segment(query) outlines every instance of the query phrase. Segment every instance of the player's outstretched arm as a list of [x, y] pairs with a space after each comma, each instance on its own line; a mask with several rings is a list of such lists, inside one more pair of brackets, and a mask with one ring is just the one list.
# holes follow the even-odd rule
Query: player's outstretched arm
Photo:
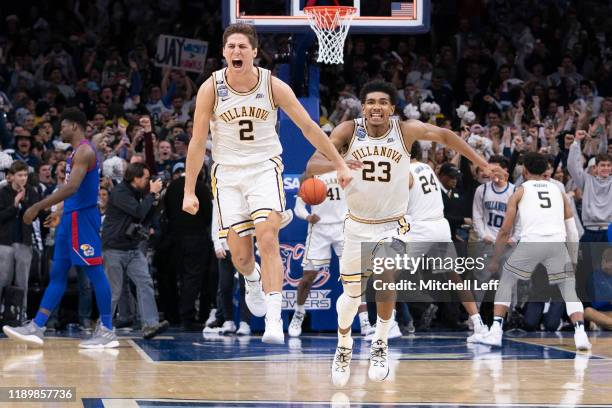
[[194, 127], [193, 134], [188, 147], [188, 151], [186, 160], [185, 183], [183, 205], [183, 210], [193, 215], [197, 213], [199, 207], [199, 203], [195, 193], [195, 187], [197, 178], [202, 168], [206, 147], [206, 142], [209, 131], [209, 123], [212, 113], [215, 100], [212, 77], [203, 83], [198, 92], [196, 100], [196, 105], [194, 117]]
[[330, 141], [324, 132], [320, 128], [309, 116], [307, 112], [299, 102], [292, 89], [286, 84], [277, 78], [272, 77], [272, 90], [275, 103], [287, 113], [287, 114], [300, 129], [308, 141], [321, 153], [332, 162], [338, 173], [338, 179], [342, 187], [346, 186], [352, 178], [350, 171], [337, 149]]
[[508, 201], [505, 215], [503, 223], [496, 237], [492, 264], [496, 264], [503, 255], [504, 249], [510, 238], [513, 230], [518, 210], [518, 204], [522, 198], [524, 189], [520, 186], [513, 194]]
[[40, 211], [49, 208], [54, 205], [64, 201], [78, 190], [90, 167], [97, 160], [94, 151], [89, 148], [79, 148], [73, 156], [72, 166], [68, 182], [62, 186], [55, 192], [46, 198], [36, 203], [26, 210], [23, 217], [23, 221], [27, 224], [31, 224]]
[[465, 141], [450, 130], [415, 120], [409, 120], [401, 123], [401, 127], [406, 146], [411, 146], [417, 140], [427, 140], [440, 143], [458, 152], [467, 158], [473, 163], [482, 169], [485, 175], [495, 174], [501, 176], [506, 172], [503, 169], [492, 166], [480, 155], [468, 145]]
[[[331, 143], [340, 155], [344, 155], [348, 149], [354, 129], [354, 122], [350, 121], [346, 121], [338, 125], [332, 132], [329, 139]], [[311, 177], [314, 175], [320, 175], [335, 170], [335, 165], [325, 156], [321, 152], [317, 150], [310, 159], [307, 164], [305, 173], [305, 177]]]

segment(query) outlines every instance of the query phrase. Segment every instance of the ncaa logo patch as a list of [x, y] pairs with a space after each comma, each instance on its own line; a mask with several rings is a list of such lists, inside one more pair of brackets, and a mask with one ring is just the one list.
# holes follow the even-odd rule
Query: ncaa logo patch
[[94, 249], [91, 245], [87, 244], [83, 244], [79, 246], [85, 257], [90, 257], [94, 256]]
[[360, 126], [358, 126], [356, 132], [356, 137], [360, 140], [364, 140], [366, 136], [366, 132], [364, 128]]
[[217, 87], [217, 91], [218, 95], [222, 97], [226, 97], [228, 94], [228, 90], [226, 86], [222, 85], [221, 85]]

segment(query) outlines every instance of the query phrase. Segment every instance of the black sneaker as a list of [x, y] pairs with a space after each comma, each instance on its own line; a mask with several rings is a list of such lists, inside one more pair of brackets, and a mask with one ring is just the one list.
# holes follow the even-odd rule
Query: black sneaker
[[142, 332], [144, 340], [145, 339], [151, 339], [160, 334], [164, 332], [169, 326], [169, 322], [165, 320], [160, 322], [156, 325], [143, 327]]

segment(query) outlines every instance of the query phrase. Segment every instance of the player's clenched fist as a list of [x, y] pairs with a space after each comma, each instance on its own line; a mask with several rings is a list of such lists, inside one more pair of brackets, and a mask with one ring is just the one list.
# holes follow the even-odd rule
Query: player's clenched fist
[[185, 194], [183, 201], [182, 210], [190, 214], [195, 215], [198, 211], [199, 207], [199, 203], [198, 198], [194, 195], [196, 194]]

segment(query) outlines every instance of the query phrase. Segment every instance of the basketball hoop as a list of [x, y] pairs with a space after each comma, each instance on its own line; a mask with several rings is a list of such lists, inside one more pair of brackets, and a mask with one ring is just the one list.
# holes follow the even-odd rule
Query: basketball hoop
[[317, 61], [329, 64], [343, 64], [343, 49], [345, 40], [353, 18], [358, 10], [354, 7], [338, 6], [311, 6], [304, 8], [304, 12], [308, 18], [311, 28], [315, 31], [319, 44], [319, 53]]

